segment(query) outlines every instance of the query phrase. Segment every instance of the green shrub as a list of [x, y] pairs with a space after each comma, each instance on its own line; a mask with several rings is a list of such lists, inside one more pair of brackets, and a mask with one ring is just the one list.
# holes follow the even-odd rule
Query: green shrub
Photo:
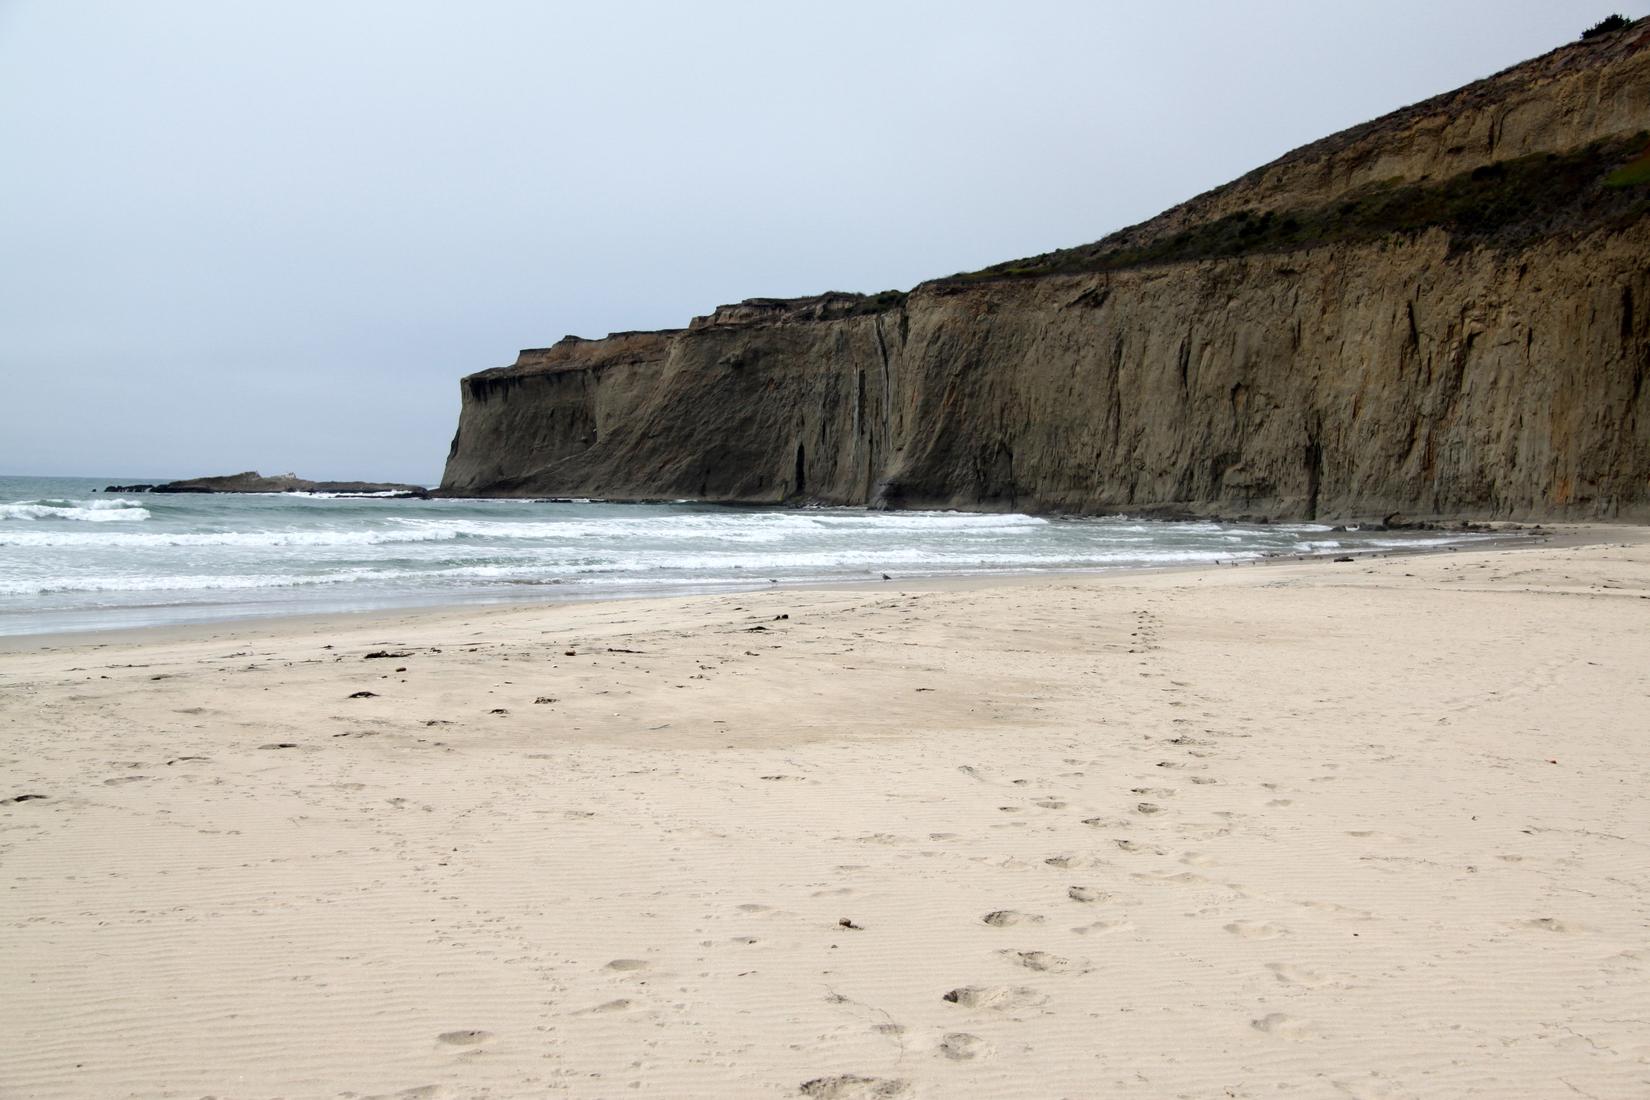
[[1632, 21], [1620, 14], [1612, 14], [1586, 30], [1581, 36], [1581, 40], [1585, 41], [1602, 35], [1614, 33], [1624, 29], [1631, 25]]

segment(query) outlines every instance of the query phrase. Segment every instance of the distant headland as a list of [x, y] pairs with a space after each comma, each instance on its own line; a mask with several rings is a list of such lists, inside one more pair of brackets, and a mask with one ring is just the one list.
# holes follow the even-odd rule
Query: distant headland
[[153, 484], [109, 485], [102, 491], [112, 493], [272, 494], [289, 493], [316, 493], [404, 498], [423, 498], [429, 495], [425, 487], [410, 484], [355, 481], [311, 481], [290, 473], [266, 477], [255, 471], [245, 471], [237, 474], [203, 477]]

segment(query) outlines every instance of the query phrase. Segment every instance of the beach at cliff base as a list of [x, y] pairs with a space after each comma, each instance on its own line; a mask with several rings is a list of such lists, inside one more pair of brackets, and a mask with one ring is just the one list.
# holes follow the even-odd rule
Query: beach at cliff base
[[1637, 528], [1525, 548], [1159, 572], [920, 582], [179, 626], [143, 633], [9, 640], [1, 668], [0, 955], [11, 961], [0, 1011], [0, 1089], [20, 1097], [415, 1097], [1434, 1096], [1632, 1096], [1650, 1093], [1650, 824], [1642, 795], [1650, 781], [1650, 545]]

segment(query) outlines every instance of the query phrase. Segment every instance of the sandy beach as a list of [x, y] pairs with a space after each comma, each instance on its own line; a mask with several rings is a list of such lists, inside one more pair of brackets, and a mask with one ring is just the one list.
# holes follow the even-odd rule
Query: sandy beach
[[1612, 529], [1596, 544], [1166, 573], [814, 590], [249, 624], [19, 645], [0, 655], [0, 866], [0, 1097], [1262, 1097], [1643, 1097], [1650, 1092], [1650, 550], [1641, 530]]

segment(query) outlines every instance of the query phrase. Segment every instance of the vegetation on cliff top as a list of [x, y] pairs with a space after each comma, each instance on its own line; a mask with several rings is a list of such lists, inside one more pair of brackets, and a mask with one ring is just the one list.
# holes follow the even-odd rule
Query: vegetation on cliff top
[[1567, 154], [1538, 154], [1492, 163], [1439, 182], [1387, 183], [1366, 186], [1324, 206], [1260, 212], [1244, 209], [1132, 248], [1110, 248], [1105, 241], [1004, 263], [943, 279], [939, 283], [975, 282], [1049, 275], [1103, 272], [1153, 265], [1293, 251], [1331, 244], [1363, 242], [1439, 229], [1449, 233], [1452, 248], [1517, 246], [1547, 234], [1628, 224], [1650, 212], [1650, 197], [1642, 185], [1650, 181], [1650, 136], [1642, 133], [1631, 139], [1595, 143]]
[[1605, 18], [1582, 33], [1581, 38], [1584, 41], [1603, 35], [1613, 33], [1631, 26], [1632, 20], [1618, 13]]
[[877, 293], [860, 296], [860, 300], [852, 306], [847, 315], [856, 315], [881, 313], [902, 306], [909, 296], [909, 292], [897, 290], [885, 290]]

